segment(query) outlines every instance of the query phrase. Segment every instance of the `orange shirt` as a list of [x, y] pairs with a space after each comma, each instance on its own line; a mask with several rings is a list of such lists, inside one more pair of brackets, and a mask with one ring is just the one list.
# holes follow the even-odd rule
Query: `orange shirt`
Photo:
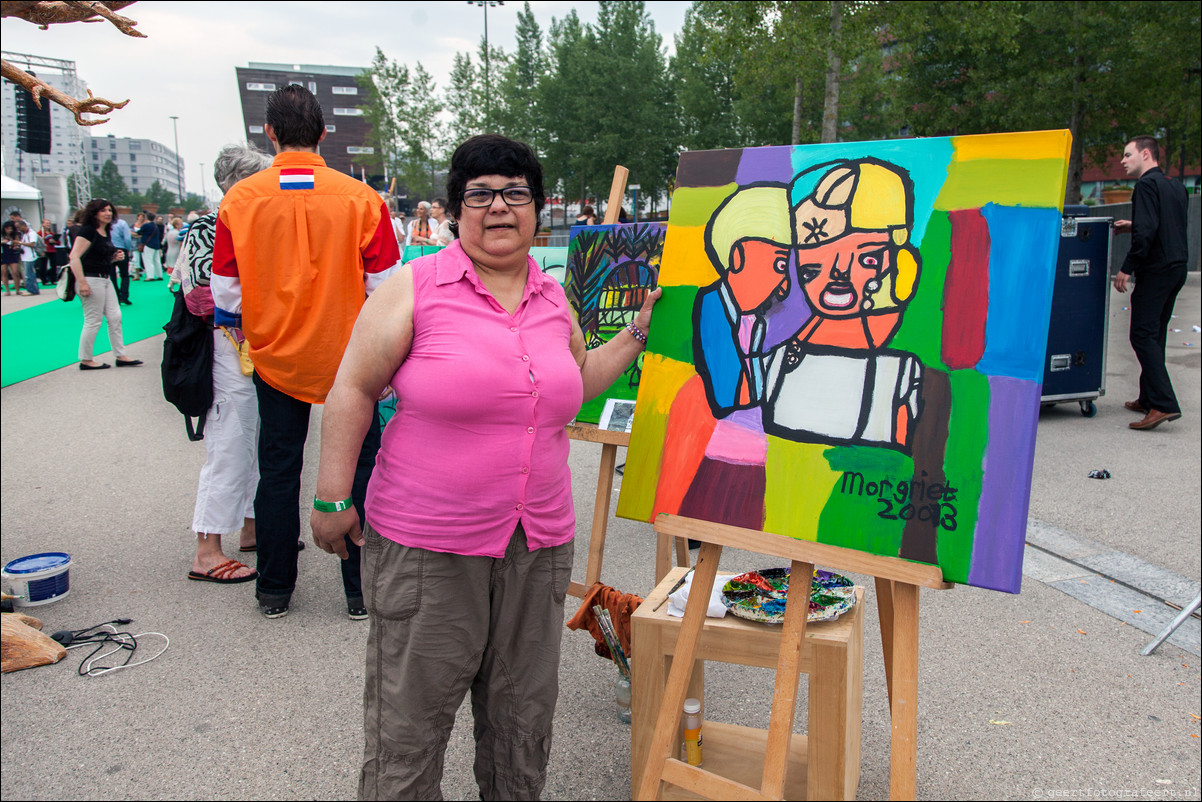
[[250, 344], [250, 353], [259, 377], [276, 389], [302, 401], [322, 404], [330, 388], [364, 299], [399, 264], [400, 255], [385, 204], [377, 192], [361, 182], [326, 167], [323, 158], [311, 152], [287, 151], [277, 154], [271, 167], [237, 183], [221, 201], [216, 227], [211, 284], [217, 325], [241, 326]]

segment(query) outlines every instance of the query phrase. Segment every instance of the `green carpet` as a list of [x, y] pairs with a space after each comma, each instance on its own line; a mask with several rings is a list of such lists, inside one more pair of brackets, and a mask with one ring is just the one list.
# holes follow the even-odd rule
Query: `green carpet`
[[[53, 370], [78, 362], [79, 340], [83, 322], [81, 303], [77, 299], [68, 303], [55, 300], [5, 314], [0, 319], [0, 386], [4, 387]], [[167, 289], [168, 281], [151, 282], [130, 281], [130, 306], [122, 306], [122, 332], [126, 345], [161, 334], [173, 308], [173, 298]], [[111, 351], [107, 324], [102, 321], [93, 352], [98, 356]], [[54, 288], [41, 288], [42, 293], [54, 293]], [[105, 361], [112, 362], [111, 357], [105, 357]]]

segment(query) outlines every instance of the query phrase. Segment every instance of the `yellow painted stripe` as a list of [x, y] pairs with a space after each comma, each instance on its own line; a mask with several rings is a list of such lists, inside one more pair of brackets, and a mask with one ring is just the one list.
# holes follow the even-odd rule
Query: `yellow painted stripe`
[[659, 284], [663, 286], [706, 286], [718, 279], [718, 274], [705, 252], [704, 233], [705, 229], [701, 226], [682, 227], [669, 224], [667, 231], [660, 269]]
[[671, 406], [682, 386], [696, 374], [692, 365], [651, 353], [645, 354], [630, 442], [617, 510], [617, 516], [639, 520], [649, 520], [653, 510]]
[[1026, 160], [1022, 159], [979, 159], [965, 162], [954, 161], [949, 165], [948, 176], [934, 205], [935, 209], [942, 211], [978, 208], [990, 203], [1002, 205], [1062, 209], [1067, 171], [1067, 159]]
[[955, 161], [965, 161], [981, 159], [1018, 159], [1025, 160], [1068, 159], [1071, 136], [1068, 130], [976, 135], [952, 137]]

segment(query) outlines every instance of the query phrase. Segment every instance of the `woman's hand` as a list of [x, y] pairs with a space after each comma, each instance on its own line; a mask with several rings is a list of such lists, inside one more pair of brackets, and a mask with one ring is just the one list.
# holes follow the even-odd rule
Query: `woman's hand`
[[89, 297], [91, 294], [91, 289], [86, 279], [76, 283], [76, 293], [81, 297]]
[[653, 308], [662, 295], [662, 288], [656, 287], [653, 291], [648, 294], [634, 321], [635, 326], [645, 333], [649, 332]]
[[317, 547], [328, 553], [334, 554], [345, 560], [349, 557], [344, 535], [348, 535], [356, 545], [363, 546], [365, 541], [362, 533], [360, 520], [356, 508], [352, 506], [339, 512], [323, 512], [315, 509], [311, 512], [310, 523], [313, 534], [313, 541]]
[[124, 258], [124, 251], [118, 248], [115, 252], [111, 260], [114, 263], [121, 262]]

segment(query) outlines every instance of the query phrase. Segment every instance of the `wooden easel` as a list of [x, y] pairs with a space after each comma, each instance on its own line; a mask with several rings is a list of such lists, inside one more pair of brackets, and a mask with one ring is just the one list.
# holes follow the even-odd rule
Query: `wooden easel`
[[617, 164], [614, 174], [609, 195], [607, 201], [606, 211], [603, 220], [603, 225], [612, 225], [618, 223], [621, 206], [629, 174], [629, 169]]
[[[916, 794], [917, 669], [918, 665], [918, 586], [947, 589], [939, 567], [768, 533], [663, 514], [655, 520], [655, 530], [660, 537], [701, 541], [694, 579], [655, 726], [642, 779], [638, 779], [636, 800], [656, 800], [662, 783], [669, 783], [706, 798], [744, 800], [782, 799], [795, 711], [801, 645], [805, 636], [813, 564], [875, 576], [892, 723], [891, 758], [891, 799], [913, 799]], [[762, 778], [758, 790], [675, 759], [673, 747], [711, 592], [723, 547], [733, 547], [791, 560], [791, 576], [805, 580], [789, 584]]]
[[583, 599], [589, 588], [600, 579], [614, 479], [618, 446], [626, 447], [629, 442], [630, 433], [604, 430], [593, 425], [580, 423], [567, 426], [568, 437], [572, 440], [602, 444], [602, 449], [589, 545], [589, 554], [584, 582], [570, 581], [568, 594]]
[[[589, 556], [583, 584], [574, 580], [570, 582], [568, 594], [583, 599], [589, 587], [600, 579], [616, 463], [617, 448], [628, 446], [630, 433], [602, 430], [592, 424], [577, 424], [567, 426], [568, 439], [602, 444], [602, 450], [589, 546]], [[616, 165], [603, 224], [609, 225], [617, 222], [629, 172], [627, 168]]]

